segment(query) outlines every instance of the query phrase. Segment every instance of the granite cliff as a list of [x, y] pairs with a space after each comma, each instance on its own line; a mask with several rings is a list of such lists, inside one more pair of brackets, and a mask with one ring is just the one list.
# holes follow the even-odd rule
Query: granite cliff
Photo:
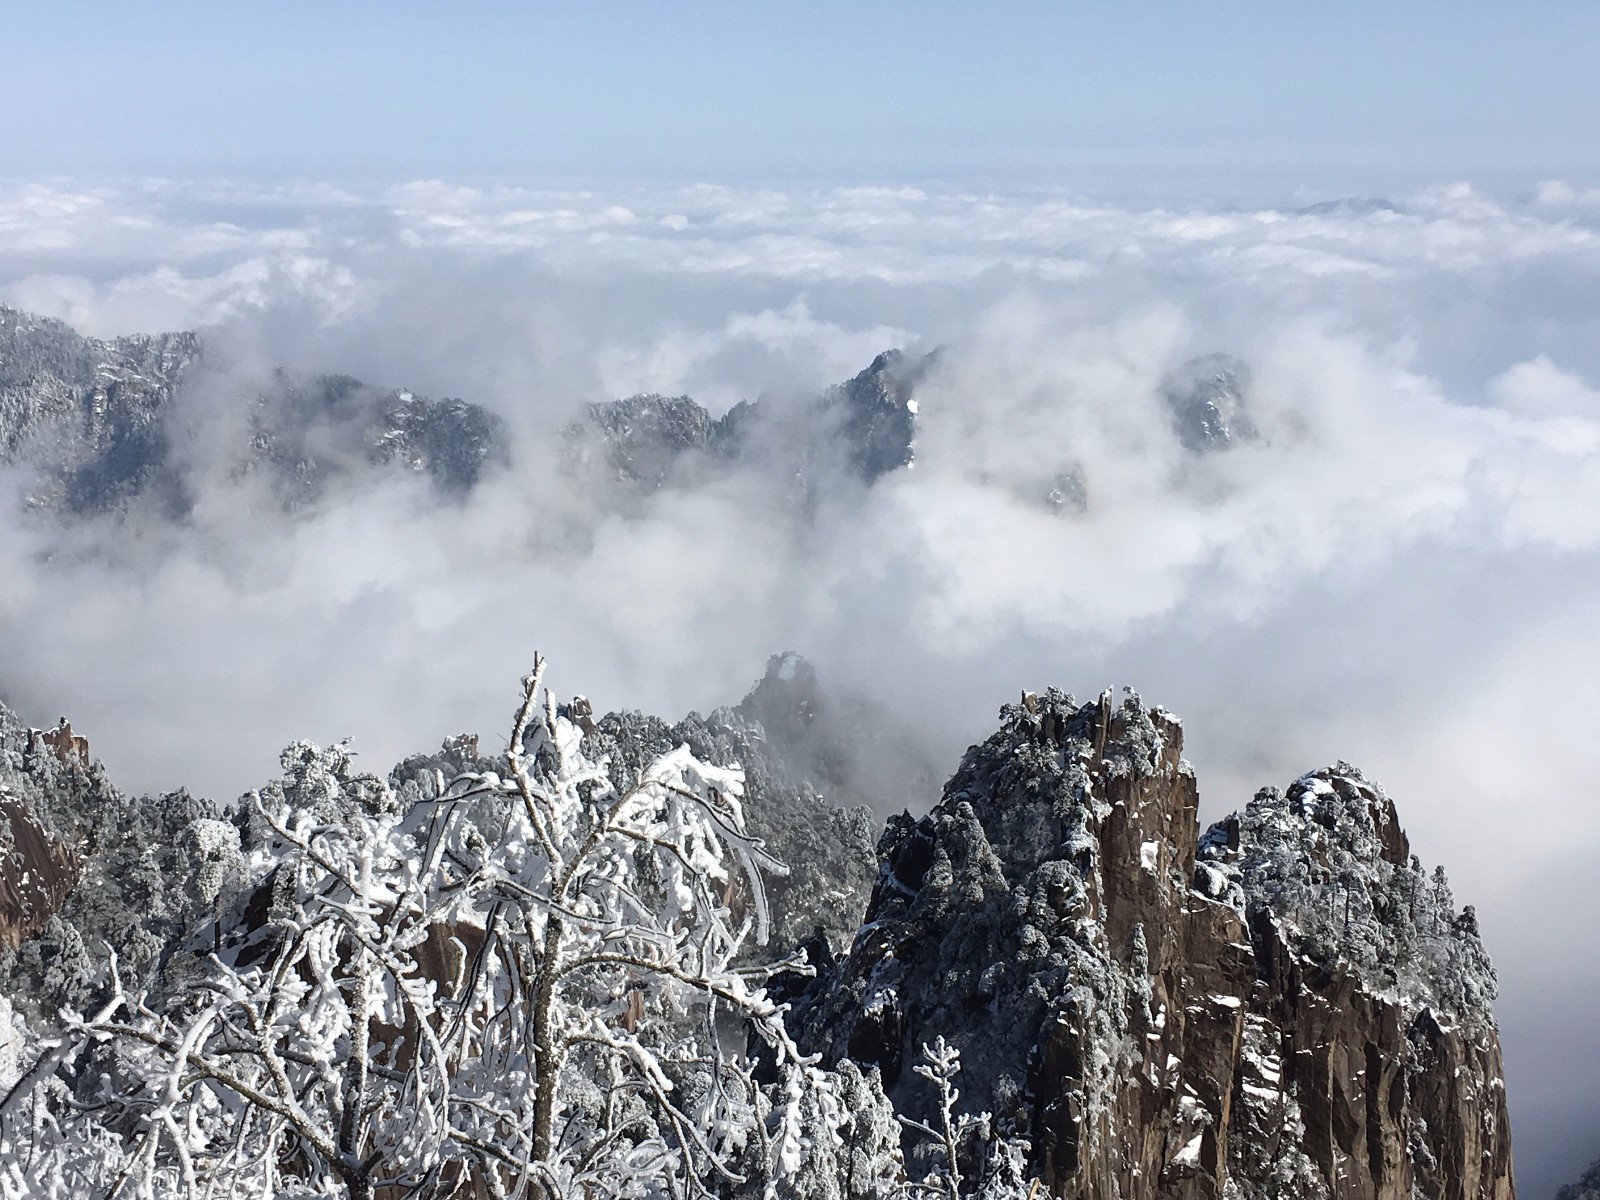
[[181, 488], [170, 467], [170, 443], [166, 416], [184, 372], [200, 357], [199, 339], [192, 332], [129, 336], [107, 341], [83, 337], [61, 322], [0, 306], [0, 463], [20, 460], [40, 472], [34, 502], [78, 513], [99, 511], [122, 504], [148, 491], [169, 507], [181, 506]]
[[[981, 1188], [1040, 1183], [1044, 1194], [1067, 1198], [1172, 1197], [1508, 1198], [1514, 1195], [1504, 1091], [1491, 1005], [1495, 985], [1470, 909], [1456, 913], [1446, 883], [1413, 860], [1389, 799], [1347, 764], [1310, 774], [1200, 834], [1195, 776], [1182, 758], [1182, 726], [1169, 713], [1108, 695], [1083, 706], [1054, 691], [1006, 707], [999, 732], [969, 752], [928, 816], [893, 818], [879, 843], [880, 873], [862, 928], [844, 961], [823, 971], [797, 1006], [800, 1029], [823, 1059], [876, 1067], [895, 1109], [925, 1123], [935, 1119], [933, 1089], [909, 1068], [937, 1035], [962, 1050], [961, 1105], [978, 1119], [965, 1175]], [[911, 1139], [905, 1149], [914, 1164], [935, 1149]]]

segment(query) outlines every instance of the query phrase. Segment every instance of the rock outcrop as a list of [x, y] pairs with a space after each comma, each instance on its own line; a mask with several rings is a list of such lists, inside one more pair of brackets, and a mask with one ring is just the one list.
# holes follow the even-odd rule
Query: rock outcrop
[[[1307, 1183], [1298, 1195], [1499, 1197], [1512, 1195], [1510, 1148], [1500, 1050], [1491, 1012], [1496, 983], [1470, 906], [1458, 913], [1442, 868], [1430, 876], [1412, 854], [1392, 802], [1356, 769], [1343, 763], [1302, 777], [1283, 794], [1265, 789], [1243, 813], [1220, 822], [1203, 839], [1196, 882], [1201, 893], [1225, 896], [1246, 915], [1258, 976], [1247, 1019], [1254, 1044], [1270, 1047], [1269, 1054], [1247, 1053], [1241, 1065], [1253, 1084], [1241, 1090], [1235, 1170], [1245, 1195], [1270, 1195], [1291, 1158]], [[1293, 1155], [1263, 1153], [1292, 1139]]]
[[430, 400], [403, 389], [380, 389], [344, 375], [320, 376], [302, 383], [281, 374], [256, 401], [249, 419], [249, 446], [239, 461], [241, 472], [269, 469], [281, 498], [289, 508], [314, 502], [332, 482], [367, 468], [397, 467], [426, 476], [443, 496], [461, 496], [470, 491], [487, 471], [508, 461], [507, 437], [502, 419], [482, 407], [457, 399]]
[[[878, 867], [873, 847], [879, 821], [868, 808], [832, 791], [814, 769], [816, 762], [793, 752], [783, 730], [773, 733], [749, 713], [749, 698], [737, 709], [721, 708], [704, 717], [692, 713], [675, 725], [637, 712], [609, 713], [599, 720], [589, 742], [593, 753], [608, 755], [615, 781], [625, 788], [652, 758], [685, 743], [698, 758], [721, 765], [740, 765], [745, 773], [744, 811], [747, 827], [789, 871], [766, 881], [773, 921], [770, 942], [757, 955], [782, 956], [801, 944], [809, 944], [814, 954], [828, 961], [848, 947], [864, 915]], [[772, 697], [770, 670], [766, 697]]]
[[82, 1012], [103, 987], [104, 948], [115, 949], [125, 981], [150, 984], [188, 925], [207, 914], [206, 881], [239, 838], [224, 808], [180, 790], [160, 796], [127, 797], [112, 785], [100, 762], [64, 755], [0, 703], [0, 881], [0, 993], [19, 1011], [48, 1020], [66, 1006]]
[[[983, 1119], [990, 1150], [971, 1145], [966, 1178], [978, 1186], [998, 1144], [1050, 1195], [1076, 1198], [1193, 1197], [1508, 1198], [1513, 1196], [1503, 1087], [1492, 1015], [1493, 981], [1470, 910], [1456, 914], [1446, 886], [1411, 860], [1391, 804], [1377, 788], [1345, 765], [1301, 779], [1283, 796], [1265, 791], [1247, 810], [1199, 837], [1196, 787], [1177, 720], [1132, 698], [1081, 705], [1054, 691], [1006, 707], [999, 732], [969, 752], [926, 818], [894, 818], [879, 844], [880, 872], [864, 926], [843, 962], [822, 974], [796, 1009], [805, 1040], [825, 1059], [877, 1067], [896, 1110], [921, 1122], [935, 1121], [933, 1089], [911, 1070], [921, 1046], [941, 1035], [962, 1052], [961, 1107]], [[928, 1159], [926, 1139], [909, 1139], [908, 1162]]]
[[[0, 464], [26, 469], [29, 502], [37, 508], [81, 515], [120, 511], [140, 502], [176, 518], [190, 511], [197, 479], [183, 448], [198, 439], [196, 422], [221, 419], [234, 476], [263, 475], [287, 509], [313, 504], [335, 483], [374, 469], [401, 467], [427, 477], [443, 496], [461, 496], [511, 456], [503, 419], [479, 405], [456, 399], [431, 400], [404, 389], [377, 388], [345, 375], [292, 376], [282, 371], [239, 393], [240, 401], [189, 407], [176, 403], [181, 387], [193, 380], [204, 349], [200, 336], [189, 331], [101, 340], [84, 337], [63, 323], [0, 306]], [[913, 462], [917, 408], [914, 389], [936, 360], [932, 354], [913, 361], [890, 349], [850, 380], [788, 405], [765, 399], [742, 402], [717, 420], [690, 397], [651, 394], [591, 405], [564, 433], [568, 470], [591, 483], [604, 504], [622, 505], [673, 483], [691, 483], [737, 464], [765, 474], [806, 508], [823, 492], [849, 482], [868, 485]]]
[[667, 397], [657, 394], [642, 394], [627, 398], [588, 405], [585, 420], [567, 429], [569, 464], [596, 471], [607, 483], [645, 491], [656, 490], [672, 481], [680, 457], [691, 452], [720, 449], [723, 424], [712, 420], [708, 411], [688, 396]]
[[186, 332], [129, 336], [106, 341], [81, 336], [64, 323], [0, 306], [0, 462], [22, 456], [43, 475], [36, 501], [78, 513], [105, 511], [146, 492], [157, 492], [170, 507], [180, 504], [181, 491], [171, 469], [166, 415], [182, 376], [201, 353], [197, 336]]
[[918, 410], [913, 389], [936, 361], [934, 354], [909, 363], [900, 351], [889, 351], [879, 355], [870, 366], [848, 382], [824, 395], [818, 409], [834, 427], [832, 432], [845, 448], [846, 460], [854, 474], [868, 485], [882, 476], [912, 463]]
[[1255, 439], [1257, 431], [1246, 400], [1250, 377], [1249, 367], [1243, 362], [1225, 354], [1207, 354], [1183, 363], [1166, 381], [1163, 393], [1171, 414], [1175, 431], [1186, 448], [1195, 452], [1216, 450]]
[[922, 803], [939, 788], [942, 778], [929, 750], [892, 708], [870, 697], [825, 686], [808, 660], [792, 651], [770, 657], [763, 676], [734, 710], [737, 716], [762, 727], [765, 748], [790, 784], [810, 783], [841, 807], [866, 806], [880, 814]]
[[897, 350], [883, 352], [861, 373], [813, 398], [782, 406], [766, 398], [741, 402], [717, 419], [689, 396], [642, 395], [588, 406], [584, 419], [566, 429], [568, 469], [612, 493], [643, 494], [740, 464], [781, 482], [803, 506], [813, 501], [819, 492], [847, 480], [868, 486], [913, 462], [917, 417], [916, 387], [938, 359], [932, 353], [912, 362]]
[[74, 848], [49, 835], [23, 801], [0, 787], [0, 846], [5, 852], [0, 861], [0, 944], [13, 951], [26, 939], [43, 931], [78, 881], [80, 864]]
[[[1004, 707], [998, 732], [969, 750], [928, 815], [892, 817], [872, 851], [872, 812], [836, 802], [862, 798], [848, 738], [832, 756], [834, 703], [803, 659], [781, 654], [740, 706], [671, 723], [632, 712], [595, 717], [580, 697], [567, 706], [622, 787], [654, 756], [684, 743], [700, 758], [745, 769], [747, 825], [791, 871], [772, 881], [773, 938], [751, 960], [805, 948], [816, 974], [787, 973], [773, 983], [796, 1038], [845, 1084], [860, 1110], [830, 1126], [848, 1181], [819, 1177], [795, 1194], [864, 1199], [931, 1172], [947, 1184], [939, 1095], [922, 1050], [941, 1038], [961, 1054], [956, 1151], [963, 1194], [994, 1200], [1515, 1200], [1504, 1085], [1492, 1007], [1496, 984], [1470, 907], [1458, 910], [1443, 873], [1423, 870], [1384, 791], [1344, 762], [1308, 774], [1200, 832], [1197, 787], [1178, 719], [1131, 696], [1080, 704], [1053, 690]], [[212, 948], [260, 929], [268, 914], [239, 908], [246, 855], [264, 836], [245, 809], [211, 805], [181, 792], [129, 802], [108, 785], [99, 764], [60, 756], [0, 707], [0, 815], [11, 835], [10, 859], [0, 863], [0, 995], [38, 1019], [90, 1001], [100, 988], [96, 946], [115, 947], [127, 979], [152, 993], [181, 988]], [[290, 746], [270, 794], [328, 822], [343, 819], [325, 797], [404, 808], [428, 801], [441, 775], [491, 766], [464, 735], [398, 766], [387, 782], [356, 772], [346, 747]], [[1587, 1200], [1588, 1176], [1562, 1198]], [[895, 1148], [893, 1116], [909, 1121]]]
[[[81, 515], [120, 510], [141, 499], [175, 516], [190, 505], [189, 464], [174, 449], [192, 433], [175, 400], [202, 356], [202, 340], [192, 331], [101, 340], [83, 337], [61, 322], [0, 306], [0, 464], [17, 463], [34, 471], [29, 497], [34, 506]], [[330, 482], [355, 470], [396, 465], [428, 476], [444, 495], [462, 494], [508, 455], [503, 421], [482, 407], [453, 399], [430, 401], [403, 389], [377, 389], [348, 376], [328, 375], [299, 381], [280, 372], [242, 410], [243, 433], [231, 450], [239, 474], [268, 470], [283, 502], [293, 508], [316, 499]]]

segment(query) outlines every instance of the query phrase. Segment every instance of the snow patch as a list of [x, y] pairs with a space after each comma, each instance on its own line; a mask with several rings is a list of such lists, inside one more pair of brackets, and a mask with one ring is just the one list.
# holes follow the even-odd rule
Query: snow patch
[[1172, 1160], [1172, 1165], [1198, 1168], [1200, 1164], [1200, 1150], [1203, 1138], [1203, 1133], [1197, 1133], [1177, 1154]]

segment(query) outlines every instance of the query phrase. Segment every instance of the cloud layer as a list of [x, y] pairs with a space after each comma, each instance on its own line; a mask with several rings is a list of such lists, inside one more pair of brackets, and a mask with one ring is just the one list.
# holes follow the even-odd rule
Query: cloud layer
[[[192, 454], [204, 465], [239, 401], [272, 366], [337, 371], [494, 407], [516, 435], [515, 466], [452, 508], [406, 477], [352, 490], [291, 519], [217, 468], [183, 529], [132, 519], [69, 529], [10, 517], [0, 529], [0, 620], [7, 697], [36, 722], [66, 711], [128, 785], [233, 792], [262, 780], [287, 739], [353, 737], [377, 765], [464, 728], [498, 729], [512, 682], [536, 646], [553, 656], [557, 686], [668, 714], [736, 699], [777, 649], [806, 651], [827, 677], [890, 702], [949, 765], [1018, 687], [1131, 685], [1184, 715], [1208, 815], [1243, 805], [1255, 788], [1344, 756], [1389, 786], [1424, 860], [1446, 862], [1461, 900], [1477, 903], [1504, 981], [1501, 1011], [1525, 1190], [1536, 1195], [1600, 1143], [1590, 1083], [1600, 1069], [1600, 1034], [1580, 1015], [1597, 979], [1592, 865], [1600, 851], [1592, 725], [1600, 700], [1600, 324], [1600, 206], [1593, 188], [1550, 181], [1518, 203], [1453, 184], [1397, 199], [1251, 211], [888, 190], [554, 194], [420, 182], [365, 196], [321, 185], [55, 184], [0, 187], [0, 301], [65, 319], [95, 336], [186, 326], [207, 331], [207, 366], [183, 400]], [[661, 494], [626, 514], [599, 507], [559, 472], [551, 435], [586, 402], [641, 391], [691, 394], [715, 411], [761, 393], [780, 404], [852, 375], [888, 345], [947, 351], [922, 391], [917, 465], [866, 490], [835, 487], [803, 521], [753, 475]], [[1201, 457], [1183, 449], [1162, 400], [1162, 380], [1187, 358], [1216, 350], [1247, 360], [1259, 441]], [[1050, 479], [1077, 468], [1090, 500], [1080, 516], [1041, 503]]]

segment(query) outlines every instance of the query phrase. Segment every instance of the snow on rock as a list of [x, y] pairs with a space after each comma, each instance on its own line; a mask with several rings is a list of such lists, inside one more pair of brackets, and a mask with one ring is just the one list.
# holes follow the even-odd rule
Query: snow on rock
[[129, 982], [149, 982], [175, 937], [186, 931], [186, 917], [200, 891], [222, 892], [230, 872], [243, 868], [236, 852], [229, 856], [229, 836], [215, 826], [223, 810], [182, 790], [161, 796], [126, 797], [111, 784], [100, 763], [55, 755], [13, 712], [0, 704], [0, 816], [11, 853], [19, 852], [14, 911], [4, 911], [6, 868], [0, 868], [0, 926], [8, 924], [24, 937], [10, 945], [0, 945], [0, 990], [21, 1013], [52, 1018], [61, 1008], [83, 1008], [95, 994], [107, 944], [116, 950]]
[[[1260, 981], [1250, 1007], [1262, 1037], [1278, 1040], [1292, 1069], [1282, 1084], [1299, 1111], [1270, 1117], [1245, 1105], [1257, 1135], [1273, 1145], [1292, 1134], [1336, 1196], [1439, 1195], [1511, 1197], [1510, 1147], [1500, 1053], [1491, 1009], [1497, 983], [1470, 906], [1458, 911], [1442, 869], [1429, 873], [1411, 852], [1392, 800], [1355, 767], [1341, 763], [1300, 777], [1284, 792], [1264, 788], [1244, 811], [1219, 821], [1201, 838], [1196, 887], [1215, 894], [1218, 875], [1249, 929]], [[1275, 1196], [1272, 1181], [1254, 1188], [1249, 1179], [1271, 1165], [1252, 1161], [1249, 1138], [1231, 1146], [1239, 1160], [1239, 1196]]]
[[23, 458], [44, 476], [37, 501], [83, 514], [116, 507], [147, 491], [169, 506], [178, 502], [181, 490], [169, 463], [165, 417], [183, 373], [200, 355], [199, 339], [192, 333], [129, 336], [106, 341], [82, 337], [64, 323], [0, 306], [0, 464]]
[[1195, 452], [1213, 451], [1253, 440], [1258, 436], [1246, 401], [1251, 373], [1245, 363], [1228, 355], [1208, 354], [1188, 361], [1171, 374], [1163, 389], [1175, 430], [1186, 449]]
[[[606, 714], [598, 723], [592, 745], [609, 757], [614, 779], [622, 782], [653, 758], [678, 745], [687, 745], [701, 761], [743, 768], [745, 783], [744, 807], [748, 828], [790, 872], [768, 881], [774, 926], [767, 954], [805, 944], [815, 961], [829, 961], [846, 948], [864, 916], [876, 869], [873, 847], [876, 821], [867, 809], [838, 802], [816, 790], [826, 779], [798, 768], [804, 756], [783, 753], [787, 741], [747, 714], [748, 701], [738, 710], [718, 709], [705, 718], [693, 713], [675, 725], [635, 712]], [[811, 680], [810, 667], [801, 661], [805, 678]]]
[[[968, 754], [927, 818], [894, 817], [879, 844], [880, 873], [866, 927], [830, 978], [820, 981], [799, 1015], [808, 1042], [829, 1061], [842, 1057], [877, 1067], [899, 1112], [926, 1123], [932, 1097], [907, 1068], [908, 1049], [942, 1034], [963, 1052], [962, 1108], [987, 1118], [994, 1139], [1021, 1147], [1029, 1171], [1054, 1195], [1111, 1196], [1217, 1194], [1225, 1169], [1221, 1143], [1241, 1013], [1222, 1005], [1190, 1006], [1190, 997], [1245, 995], [1252, 975], [1242, 920], [1232, 908], [1199, 901], [1142, 866], [1145, 844], [1168, 844], [1170, 861], [1193, 862], [1197, 795], [1177, 722], [1131, 697], [1117, 706], [1108, 694], [1085, 706], [1054, 690], [1003, 709], [1001, 730]], [[907, 1161], [915, 1165], [927, 1148], [909, 1143]], [[868, 1001], [892, 993], [892, 1006]]]

